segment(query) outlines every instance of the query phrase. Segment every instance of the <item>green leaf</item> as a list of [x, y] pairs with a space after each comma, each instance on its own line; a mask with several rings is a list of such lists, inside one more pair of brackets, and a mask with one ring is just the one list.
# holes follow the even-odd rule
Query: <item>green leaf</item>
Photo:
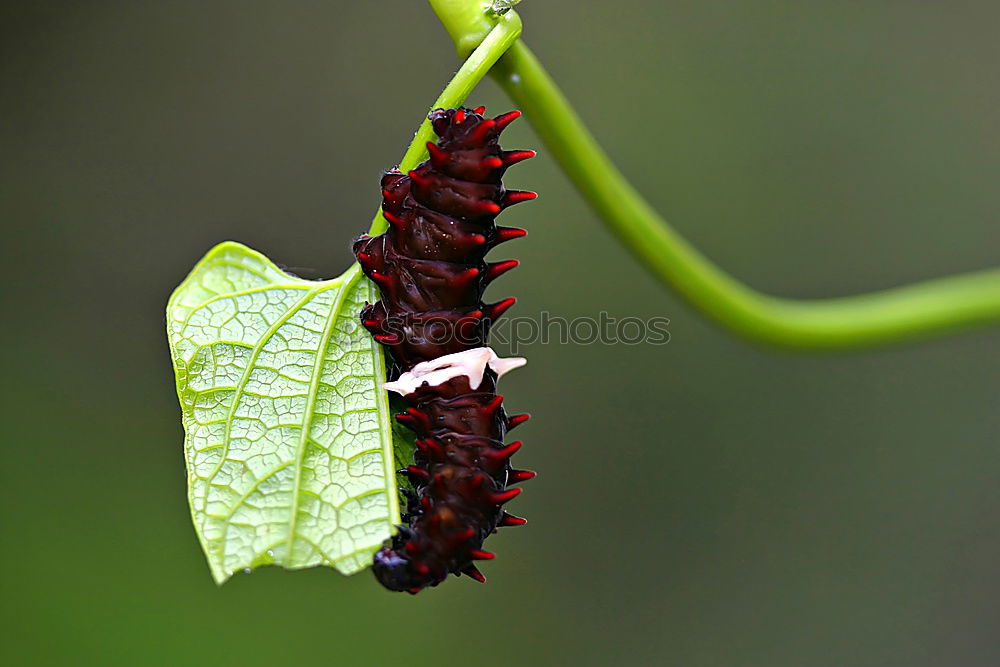
[[387, 396], [381, 388], [385, 372], [383, 352], [357, 320], [365, 300], [374, 300], [373, 289], [356, 265], [334, 280], [315, 282], [286, 274], [262, 255], [238, 243], [225, 242], [212, 249], [171, 296], [167, 306], [167, 326], [184, 425], [189, 501], [194, 523], [216, 582], [222, 583], [238, 570], [273, 564], [292, 569], [326, 565], [350, 575], [370, 566], [371, 556], [399, 522], [399, 505], [394, 476], [392, 437]]

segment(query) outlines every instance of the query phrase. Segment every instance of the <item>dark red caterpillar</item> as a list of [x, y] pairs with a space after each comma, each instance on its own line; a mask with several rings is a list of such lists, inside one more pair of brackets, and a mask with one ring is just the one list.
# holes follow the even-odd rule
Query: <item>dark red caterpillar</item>
[[500, 526], [523, 525], [525, 520], [506, 513], [500, 508], [521, 492], [507, 486], [534, 477], [535, 472], [512, 470], [509, 460], [521, 443], [502, 444], [508, 430], [528, 419], [527, 415], [507, 417], [496, 391], [497, 377], [524, 360], [501, 360], [486, 346], [490, 324], [515, 303], [513, 297], [485, 306], [481, 297], [489, 282], [518, 265], [514, 260], [486, 264], [484, 255], [499, 243], [526, 235], [523, 229], [496, 227], [494, 219], [505, 207], [535, 198], [535, 193], [505, 190], [500, 180], [507, 167], [535, 155], [533, 151], [501, 151], [496, 138], [521, 113], [516, 111], [485, 120], [483, 108], [433, 111], [429, 116], [439, 142], [428, 142], [430, 159], [407, 174], [392, 169], [382, 177], [383, 213], [390, 226], [384, 235], [361, 238], [353, 246], [364, 273], [380, 287], [381, 300], [362, 309], [361, 320], [377, 341], [389, 347], [395, 364], [386, 387], [403, 394], [410, 408], [395, 418], [417, 434], [414, 465], [400, 471], [414, 483], [404, 518], [408, 525], [374, 556], [373, 573], [386, 588], [413, 593], [441, 582], [451, 573], [463, 573], [479, 581], [486, 580], [472, 562], [494, 558], [482, 549], [483, 541]]

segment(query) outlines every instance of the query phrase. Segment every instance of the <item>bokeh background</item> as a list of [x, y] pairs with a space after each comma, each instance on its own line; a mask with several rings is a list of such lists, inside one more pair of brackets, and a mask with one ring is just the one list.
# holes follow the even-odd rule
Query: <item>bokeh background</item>
[[[0, 661], [9, 665], [389, 665], [968, 666], [1000, 664], [1000, 327], [894, 348], [852, 353], [806, 354], [763, 349], [718, 330], [639, 269], [579, 199], [522, 120], [506, 134], [509, 147], [539, 147], [543, 156], [511, 171], [510, 184], [540, 191], [540, 200], [507, 213], [503, 222], [531, 229], [528, 239], [504, 247], [523, 262], [492, 294], [520, 298], [516, 314], [669, 316], [672, 341], [666, 347], [539, 345], [529, 347], [530, 366], [503, 381], [511, 408], [533, 412], [518, 462], [541, 472], [513, 508], [531, 523], [493, 538], [488, 586], [457, 580], [415, 597], [385, 593], [367, 573], [347, 579], [330, 570], [264, 570], [214, 586], [186, 511], [181, 427], [163, 326], [165, 299], [205, 250], [223, 239], [238, 239], [308, 276], [334, 276], [350, 262], [349, 241], [367, 227], [378, 201], [377, 177], [399, 158], [419, 119], [458, 64], [447, 36], [422, 1], [9, 1], [0, 4], [0, 213], [4, 277], [0, 581]], [[1000, 264], [999, 6], [994, 2], [699, 0], [558, 3], [529, 0], [520, 7], [529, 41], [626, 174], [700, 248], [740, 278], [775, 294], [807, 297], [840, 295]], [[503, 112], [509, 104], [491, 82], [469, 100]]]

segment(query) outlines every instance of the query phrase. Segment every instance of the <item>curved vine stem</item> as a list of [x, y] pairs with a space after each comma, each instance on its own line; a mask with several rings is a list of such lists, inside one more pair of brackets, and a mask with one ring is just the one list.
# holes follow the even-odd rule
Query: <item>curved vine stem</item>
[[[614, 233], [655, 276], [685, 297], [691, 304], [739, 334], [765, 343], [804, 348], [837, 348], [895, 342], [1000, 321], [1000, 269], [962, 274], [851, 297], [814, 300], [787, 299], [764, 294], [742, 283], [712, 263], [671, 228], [617, 170], [534, 55], [522, 42], [515, 42], [491, 72], [512, 99], [519, 106], [574, 185]], [[492, 21], [486, 3], [476, 0], [429, 0], [462, 54], [485, 35]], [[508, 12], [502, 19], [507, 20], [516, 13]]]

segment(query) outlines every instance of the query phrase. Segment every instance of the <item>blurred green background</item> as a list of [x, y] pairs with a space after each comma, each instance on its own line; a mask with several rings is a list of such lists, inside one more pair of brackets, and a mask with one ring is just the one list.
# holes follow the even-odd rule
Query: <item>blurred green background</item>
[[[349, 243], [367, 225], [378, 202], [378, 176], [398, 160], [423, 112], [458, 65], [447, 36], [423, 1], [20, 1], [0, 4], [0, 218], [4, 229], [3, 427], [0, 661], [10, 665], [501, 665], [855, 666], [1000, 665], [1000, 354], [1000, 327], [874, 352], [811, 355], [762, 349], [717, 330], [638, 268], [581, 202], [522, 120], [507, 133], [506, 146], [540, 148], [542, 156], [511, 172], [509, 184], [540, 191], [540, 200], [507, 213], [502, 222], [529, 228], [529, 239], [503, 247], [523, 264], [490, 294], [520, 298], [516, 314], [670, 316], [672, 340], [666, 347], [535, 345], [526, 350], [531, 365], [503, 381], [510, 408], [534, 413], [518, 463], [541, 472], [512, 509], [531, 523], [493, 538], [487, 586], [457, 580], [415, 597], [386, 593], [367, 575], [263, 570], [214, 587], [186, 510], [181, 426], [163, 327], [165, 299], [205, 250], [218, 241], [237, 238], [308, 276], [331, 276], [351, 262]], [[760, 289], [788, 296], [837, 296], [1000, 263], [1000, 48], [998, 3], [885, 1], [528, 2], [521, 5], [526, 37], [626, 174], [700, 249]], [[510, 105], [489, 82], [469, 101], [499, 113]]]

